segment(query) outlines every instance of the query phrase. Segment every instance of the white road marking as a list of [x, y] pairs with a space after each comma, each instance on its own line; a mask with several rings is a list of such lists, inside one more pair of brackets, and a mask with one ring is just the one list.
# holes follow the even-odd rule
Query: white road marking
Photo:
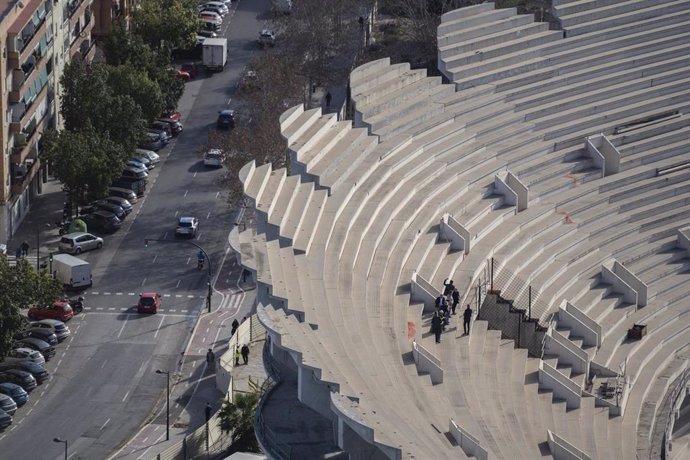
[[115, 309], [115, 307], [110, 307], [109, 306], [108, 311], [114, 311]]
[[185, 190], [185, 192], [183, 196], [186, 197], [188, 193], [188, 190]]
[[220, 192], [217, 192], [215, 197], [217, 200], [218, 196], [219, 198]]
[[110, 419], [111, 418], [107, 419], [101, 427], [100, 430], [103, 430], [108, 423], [109, 423]]
[[175, 312], [178, 310], [174, 309], [170, 309], [167, 311], [171, 312]]
[[27, 416], [33, 411], [34, 407], [33, 407], [27, 411], [26, 416]]
[[188, 257], [186, 264], [189, 264], [191, 260], [191, 257]]
[[161, 320], [158, 326], [154, 335], [154, 338], [156, 338], [160, 330], [161, 325], [162, 325], [165, 318], [164, 316], [160, 318], [162, 319]]
[[171, 295], [169, 294], [163, 294], [163, 297], [171, 297]]
[[164, 234], [163, 239], [167, 239], [168, 232], [166, 231]]
[[59, 367], [62, 362], [62, 358], [58, 361], [57, 366]]
[[123, 402], [125, 401], [129, 394], [129, 391], [127, 391], [127, 392], [123, 398], [122, 401]]
[[197, 173], [196, 171], [193, 175], [193, 178], [195, 178], [197, 174]]
[[120, 338], [125, 326], [128, 319], [128, 315], [123, 322], [123, 323], [117, 337]]
[[142, 281], [141, 285], [142, 287], [145, 283], [147, 279], [146, 276]]
[[129, 309], [125, 307], [121, 307], [120, 310], [121, 311], [125, 311]]
[[104, 292], [103, 295], [109, 295], [112, 293], [108, 292]]
[[211, 215], [211, 211], [209, 211], [207, 215], [207, 219], [209, 219]]
[[158, 254], [154, 255], [153, 262], [154, 263], [155, 263], [157, 259], [157, 255]]
[[114, 295], [119, 296], [123, 295], [123, 293], [121, 292], [119, 292]]
[[181, 282], [181, 280], [178, 280], [176, 287], [177, 288], [179, 288], [179, 286]]
[[97, 291], [92, 291], [91, 294], [93, 295], [97, 295], [100, 293]]
[[176, 298], [180, 298], [183, 296], [179, 294], [176, 294], [175, 296]]
[[180, 312], [185, 313], [189, 312], [188, 311], [187, 309], [183, 309], [181, 310], [180, 311]]
[[136, 294], [132, 292], [129, 292], [128, 294], [129, 296], [133, 296]]
[[187, 298], [193, 298], [196, 296], [192, 295], [188, 295]]
[[102, 310], [105, 308], [101, 307], [97, 307], [96, 310]]
[[175, 215], [173, 216], [177, 217], [179, 212], [180, 211], [175, 211]]
[[107, 359], [105, 359], [102, 364], [101, 367], [102, 370], [105, 366], [107, 362]]

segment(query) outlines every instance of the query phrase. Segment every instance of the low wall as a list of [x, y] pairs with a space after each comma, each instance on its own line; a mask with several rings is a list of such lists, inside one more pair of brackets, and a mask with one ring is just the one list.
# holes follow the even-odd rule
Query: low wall
[[443, 382], [444, 371], [438, 358], [437, 358], [429, 351], [420, 344], [413, 340], [412, 349], [413, 356], [418, 372], [429, 374], [433, 384], [438, 384]]
[[641, 279], [631, 272], [623, 265], [617, 261], [613, 260], [608, 260], [602, 267], [602, 275], [604, 280], [614, 285], [614, 288], [619, 288], [621, 293], [625, 296], [626, 300], [639, 306], [643, 307], [647, 305], [648, 293], [648, 287]]
[[602, 335], [601, 326], [587, 315], [576, 307], [565, 300], [563, 300], [559, 309], [558, 316], [558, 321], [559, 325], [569, 328], [578, 336], [583, 338], [583, 344], [587, 346], [593, 346], [597, 347], [601, 346]]
[[467, 255], [470, 251], [471, 238], [470, 233], [467, 228], [454, 219], [450, 214], [444, 214], [441, 220], [440, 227], [440, 233], [442, 238], [451, 243], [451, 249], [456, 250], [462, 250]]
[[584, 452], [577, 448], [567, 441], [554, 433], [550, 430], [547, 430], [547, 441], [554, 460], [590, 460], [590, 457]]
[[566, 400], [566, 407], [569, 409], [579, 408], [581, 403], [581, 390], [573, 381], [545, 362], [541, 361], [539, 367], [539, 383], [541, 387], [552, 391], [555, 397]]
[[616, 274], [614, 267], [617, 262], [612, 260], [610, 260], [603, 264], [602, 265], [602, 281], [612, 285], [615, 292], [622, 294], [625, 301], [637, 305], [638, 301], [637, 293], [633, 287], [628, 284]]
[[411, 283], [411, 297], [415, 300], [423, 302], [425, 311], [429, 311], [433, 310], [435, 300], [441, 293], [415, 271], [412, 276]]
[[455, 423], [453, 419], [450, 419], [449, 426], [449, 431], [450, 433], [466, 455], [469, 457], [473, 457], [479, 460], [489, 460], [488, 452], [481, 446], [478, 440], [461, 427]]
[[612, 174], [618, 173], [620, 169], [620, 153], [616, 147], [612, 144], [604, 134], [597, 135], [588, 137], [585, 142], [585, 147], [586, 151], [593, 160], [594, 165], [602, 169], [602, 178]]

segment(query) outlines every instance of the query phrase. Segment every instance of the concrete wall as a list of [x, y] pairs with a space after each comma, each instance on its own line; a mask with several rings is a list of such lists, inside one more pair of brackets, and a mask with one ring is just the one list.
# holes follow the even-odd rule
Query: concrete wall
[[496, 174], [494, 184], [496, 192], [504, 196], [504, 202], [507, 204], [516, 206], [516, 212], [524, 211], [528, 207], [529, 197], [528, 189], [514, 174], [509, 171], [503, 171]]
[[548, 430], [548, 436], [547, 441], [554, 460], [590, 460], [590, 457], [585, 453], [564, 439], [554, 433], [550, 430]]
[[585, 149], [588, 155], [593, 159], [594, 165], [602, 169], [602, 177], [620, 172], [620, 153], [616, 147], [612, 144], [604, 134], [597, 135], [588, 137], [585, 142]]
[[631, 272], [627, 268], [617, 261], [611, 259], [602, 265], [602, 278], [607, 282], [613, 285], [616, 290], [624, 295], [624, 299], [628, 302], [634, 303], [639, 306], [642, 307], [647, 305], [648, 291], [647, 285]]
[[677, 238], [677, 246], [684, 249], [688, 252], [688, 255], [690, 255], [690, 226], [689, 226], [678, 229]]
[[330, 410], [330, 390], [327, 384], [320, 382], [317, 378], [314, 370], [301, 364], [298, 368], [298, 398], [303, 404], [312, 409], [321, 415], [327, 418], [333, 418], [333, 414]]
[[461, 427], [455, 423], [453, 419], [450, 419], [449, 426], [449, 432], [468, 457], [473, 457], [479, 460], [488, 460], [493, 457], [489, 456], [487, 451], [481, 446], [478, 440]]
[[424, 374], [429, 374], [433, 384], [438, 384], [443, 382], [444, 371], [442, 367], [439, 359], [434, 356], [431, 352], [427, 350], [420, 344], [413, 340], [412, 349], [413, 356], [418, 372]]
[[440, 234], [443, 239], [450, 242], [452, 250], [462, 250], [467, 255], [470, 251], [471, 240], [470, 233], [466, 227], [453, 218], [450, 214], [446, 213], [442, 218], [440, 224]]
[[415, 271], [412, 276], [411, 283], [411, 295], [412, 299], [423, 302], [424, 304], [424, 311], [433, 311], [435, 300], [441, 293]]
[[558, 356], [559, 363], [563, 363], [572, 367], [573, 372], [588, 374], [589, 368], [589, 358], [586, 352], [567, 339], [558, 332], [550, 328], [545, 338], [544, 347], [544, 354], [546, 354]]
[[567, 409], [579, 408], [581, 401], [581, 390], [573, 381], [557, 370], [542, 360], [539, 367], [539, 383], [540, 389], [546, 389], [553, 392], [554, 397], [565, 400]]
[[560, 326], [570, 328], [575, 336], [583, 338], [583, 344], [587, 346], [594, 346], [598, 347], [601, 345], [602, 335], [601, 326], [596, 322], [576, 307], [565, 300], [563, 300], [559, 309], [557, 321]]

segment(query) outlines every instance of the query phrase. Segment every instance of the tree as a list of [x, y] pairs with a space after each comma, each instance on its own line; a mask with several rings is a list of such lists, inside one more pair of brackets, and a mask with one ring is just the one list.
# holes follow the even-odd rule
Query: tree
[[240, 393], [234, 396], [235, 402], [224, 400], [221, 408], [219, 412], [221, 430], [227, 433], [231, 433], [231, 442], [233, 449], [240, 451], [259, 452], [259, 448], [254, 431], [254, 424], [255, 414], [260, 396], [258, 393], [250, 393], [246, 394]]
[[125, 64], [116, 66], [108, 66], [109, 74], [108, 83], [116, 95], [125, 96], [130, 96], [141, 109], [144, 117], [148, 122], [152, 122], [157, 117], [158, 117], [164, 108], [164, 98], [158, 83], [151, 80], [145, 72], [136, 68], [130, 64]]
[[197, 4], [194, 0], [141, 0], [133, 11], [133, 15], [136, 26], [135, 33], [141, 36], [144, 41], [153, 49], [157, 50], [165, 47], [170, 50], [177, 48], [185, 49], [193, 46], [196, 41], [196, 33], [199, 27]]
[[124, 150], [131, 152], [143, 138], [145, 125], [141, 108], [129, 94], [116, 94], [109, 84], [110, 71], [106, 64], [93, 64], [89, 66], [77, 60], [65, 65], [60, 81], [62, 89], [60, 111], [65, 121], [66, 129], [73, 132], [82, 131], [90, 127], [99, 134], [98, 138], [106, 137], [121, 145]]
[[88, 125], [80, 131], [47, 131], [43, 138], [45, 156], [50, 161], [52, 173], [73, 193], [73, 197], [81, 201], [87, 191], [92, 198], [104, 196], [109, 184], [119, 176], [126, 160], [133, 151], [124, 149], [120, 144], [97, 132], [92, 126]]
[[32, 305], [49, 305], [62, 295], [62, 288], [45, 273], [37, 273], [27, 261], [23, 259], [18, 260], [16, 266], [12, 267], [6, 257], [0, 255], [0, 283], [3, 287], [0, 291], [0, 360], [12, 349], [14, 334], [23, 327], [26, 321], [20, 312]]

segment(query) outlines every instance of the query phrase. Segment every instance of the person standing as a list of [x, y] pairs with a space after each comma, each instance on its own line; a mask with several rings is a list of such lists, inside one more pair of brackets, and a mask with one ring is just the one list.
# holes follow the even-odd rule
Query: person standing
[[459, 291], [455, 288], [452, 293], [452, 315], [456, 315], [456, 308], [459, 303]]
[[207, 402], [205, 409], [205, 418], [207, 423], [210, 419], [212, 414], [212, 408], [210, 404], [210, 403]]
[[236, 366], [239, 365], [240, 352], [239, 345], [236, 345], [236, 348], [234, 353], [235, 363]]
[[23, 252], [21, 247], [17, 247], [16, 251], [15, 252], [15, 256], [18, 261], [22, 256], [22, 254]]
[[250, 350], [246, 343], [242, 346], [241, 353], [244, 364], [247, 365], [248, 363], [248, 358]]
[[207, 366], [210, 370], [214, 370], [215, 366], [215, 355], [211, 348], [209, 348], [207, 352], [206, 357]]
[[453, 280], [449, 280], [448, 279], [444, 280], [444, 290], [443, 295], [446, 296], [450, 295], [453, 291], [455, 289]]
[[463, 314], [463, 324], [464, 334], [467, 335], [470, 333], [470, 324], [473, 312], [469, 304], [468, 304]]
[[29, 244], [25, 239], [21, 245], [22, 256], [25, 257], [28, 255], [29, 248], [30, 248]]
[[433, 316], [431, 320], [431, 332], [434, 333], [436, 344], [441, 342], [442, 323], [440, 318], [438, 312], [434, 312]]
[[234, 319], [232, 323], [231, 336], [233, 336], [237, 330], [239, 326], [239, 321], [238, 323], [237, 319]]
[[330, 92], [327, 92], [326, 97], [325, 95], [326, 107], [329, 108], [330, 108], [332, 97]]

